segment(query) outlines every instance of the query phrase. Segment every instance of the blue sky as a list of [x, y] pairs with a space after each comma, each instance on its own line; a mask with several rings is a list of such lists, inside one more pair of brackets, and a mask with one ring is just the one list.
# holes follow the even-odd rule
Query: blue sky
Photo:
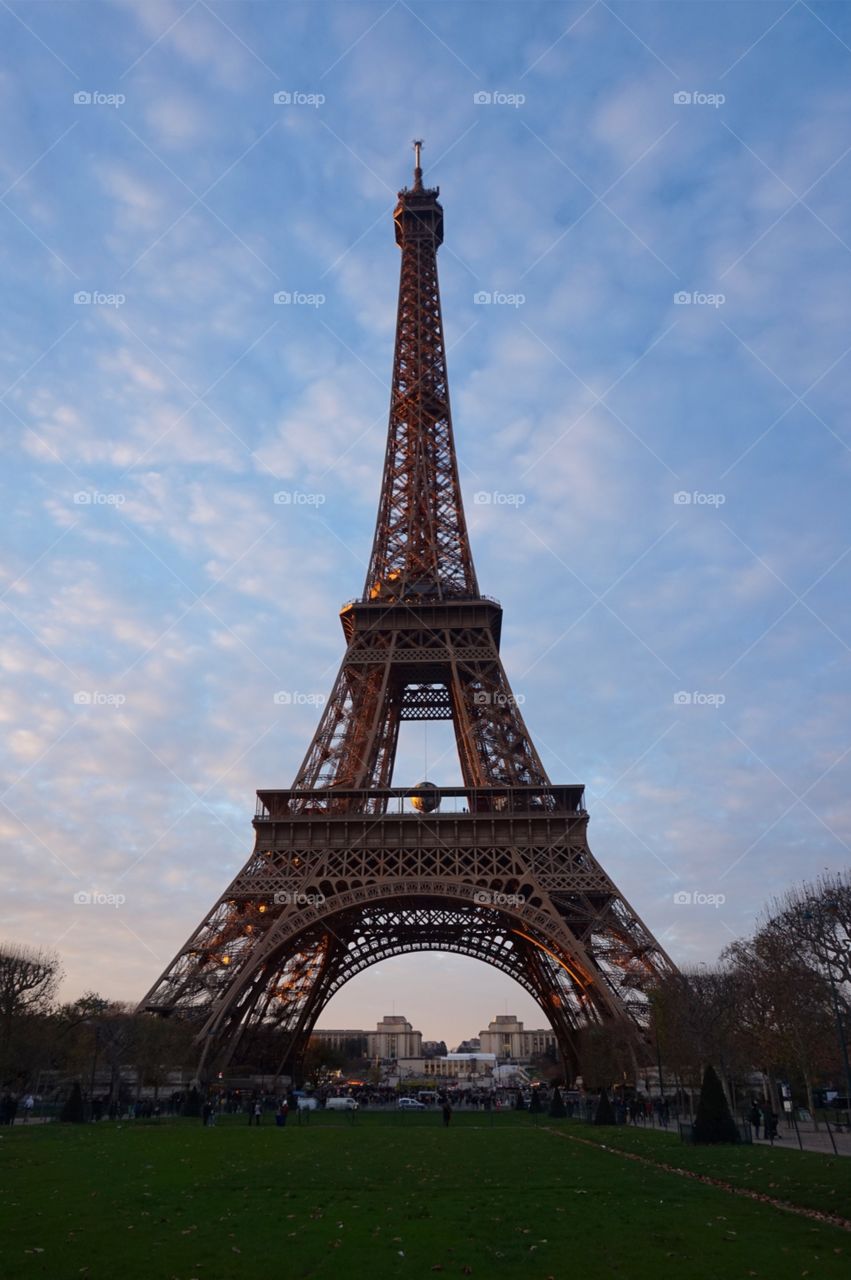
[[[553, 780], [587, 784], [592, 849], [677, 962], [711, 961], [770, 898], [804, 876], [847, 865], [851, 834], [849, 708], [849, 294], [851, 290], [851, 10], [841, 3], [313, 3], [29, 2], [2, 6], [2, 262], [3, 598], [3, 936], [60, 949], [69, 998], [89, 987], [128, 1001], [144, 992], [250, 852], [254, 789], [290, 784], [343, 653], [337, 608], [363, 588], [383, 458], [398, 271], [390, 210], [410, 171], [410, 138], [424, 136], [426, 180], [440, 185], [447, 223], [440, 268], [457, 444], [479, 583], [505, 605], [503, 658]], [[507, 1008], [537, 1025], [542, 1016], [509, 980], [471, 961], [418, 956], [386, 963], [353, 981], [328, 1008], [325, 1025], [371, 1026], [394, 1006], [428, 1034], [458, 1040]], [[457, 780], [447, 734], [417, 727], [404, 735], [396, 781]], [[79, 892], [124, 897], [119, 906], [74, 903]]]

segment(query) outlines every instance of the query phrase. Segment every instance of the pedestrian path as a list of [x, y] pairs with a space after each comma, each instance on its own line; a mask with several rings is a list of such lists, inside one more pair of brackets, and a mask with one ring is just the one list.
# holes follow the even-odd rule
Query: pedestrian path
[[[778, 1135], [774, 1143], [777, 1147], [792, 1150], [802, 1150], [832, 1155], [851, 1156], [851, 1132], [837, 1132], [833, 1127], [830, 1135], [822, 1124], [817, 1132], [811, 1123], [799, 1122], [797, 1134], [794, 1125], [781, 1124]], [[767, 1140], [761, 1137], [754, 1140], [755, 1145], [764, 1146], [773, 1145]], [[800, 1134], [800, 1145], [798, 1138]]]

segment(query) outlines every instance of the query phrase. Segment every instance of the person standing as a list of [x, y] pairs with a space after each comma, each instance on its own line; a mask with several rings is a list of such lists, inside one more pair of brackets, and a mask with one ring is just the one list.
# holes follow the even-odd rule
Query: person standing
[[444, 1127], [449, 1127], [452, 1116], [452, 1109], [448, 1099], [444, 1101], [442, 1108], [443, 1123]]
[[253, 1121], [258, 1127], [261, 1123], [262, 1107], [261, 1103], [258, 1099], [250, 1109], [249, 1116], [249, 1125], [250, 1127]]
[[754, 1136], [758, 1141], [760, 1127], [761, 1115], [759, 1107], [755, 1099], [754, 1099], [750, 1110], [749, 1119], [754, 1131]]
[[33, 1114], [34, 1104], [34, 1096], [29, 1092], [24, 1098], [22, 1103], [23, 1109], [23, 1122], [26, 1123]]

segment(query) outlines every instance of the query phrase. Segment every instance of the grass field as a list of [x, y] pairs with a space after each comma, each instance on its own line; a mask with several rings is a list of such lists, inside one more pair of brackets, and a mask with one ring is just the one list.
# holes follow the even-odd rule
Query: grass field
[[[851, 1161], [761, 1148], [712, 1150], [684, 1148], [669, 1134], [591, 1128], [521, 1115], [487, 1116], [457, 1113], [449, 1131], [432, 1115], [404, 1116], [314, 1116], [310, 1124], [249, 1128], [243, 1118], [226, 1118], [211, 1130], [188, 1120], [151, 1125], [19, 1126], [0, 1137], [0, 1272], [6, 1280], [37, 1276], [55, 1280], [219, 1280], [291, 1277], [425, 1277], [437, 1273], [530, 1280], [669, 1277], [673, 1279], [848, 1277], [851, 1233], [624, 1159], [610, 1148], [617, 1145], [800, 1204], [850, 1216]], [[604, 1142], [607, 1150], [574, 1143], [567, 1134]]]

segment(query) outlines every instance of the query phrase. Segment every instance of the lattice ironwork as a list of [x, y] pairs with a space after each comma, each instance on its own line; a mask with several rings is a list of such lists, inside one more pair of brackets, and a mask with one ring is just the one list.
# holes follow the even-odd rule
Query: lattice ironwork
[[[402, 263], [388, 443], [378, 519], [364, 596], [341, 610], [346, 650], [335, 685], [291, 790], [258, 792], [255, 852], [141, 1003], [145, 1009], [197, 1018], [204, 1069], [227, 1063], [246, 1030], [261, 1025], [280, 1030], [285, 1062], [296, 1072], [310, 1032], [330, 997], [357, 973], [391, 955], [439, 949], [472, 956], [509, 973], [536, 999], [553, 1027], [566, 1060], [572, 1058], [575, 1033], [585, 1024], [625, 1018], [641, 1028], [646, 1016], [646, 990], [672, 963], [589, 851], [582, 787], [551, 785], [510, 688], [499, 654], [502, 609], [478, 591], [464, 518], [451, 423], [436, 258], [444, 230], [438, 191], [423, 188], [418, 149], [414, 186], [401, 192], [394, 217]], [[454, 728], [464, 786], [434, 789], [435, 812], [416, 811], [413, 791], [390, 787], [400, 724], [404, 720], [450, 719]]]

